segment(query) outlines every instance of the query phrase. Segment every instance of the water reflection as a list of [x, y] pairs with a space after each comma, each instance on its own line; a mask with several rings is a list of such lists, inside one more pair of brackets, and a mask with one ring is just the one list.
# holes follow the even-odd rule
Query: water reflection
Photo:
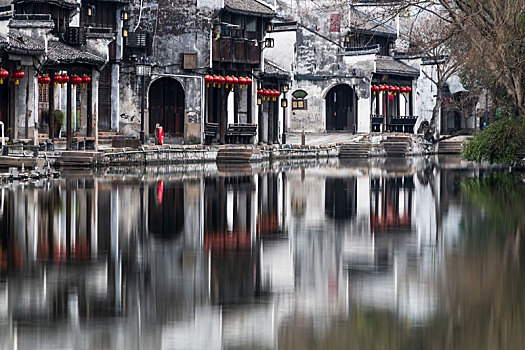
[[[456, 160], [438, 163], [435, 159], [412, 158], [394, 162], [377, 160], [286, 169], [214, 169], [186, 172], [157, 169], [147, 172], [113, 171], [105, 175], [73, 173], [58, 180], [9, 185], [1, 189], [0, 214], [0, 348], [128, 348], [132, 349], [247, 348], [413, 348], [523, 345], [521, 330], [525, 306], [519, 297], [522, 278], [521, 266], [523, 187], [514, 178], [486, 176], [483, 170], [466, 168]], [[504, 328], [489, 320], [505, 322]]]

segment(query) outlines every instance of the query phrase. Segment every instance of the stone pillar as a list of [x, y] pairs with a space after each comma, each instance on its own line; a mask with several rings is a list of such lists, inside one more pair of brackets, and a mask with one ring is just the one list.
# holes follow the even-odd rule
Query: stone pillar
[[26, 127], [27, 123], [26, 119], [27, 117], [26, 113], [27, 109], [28, 85], [31, 78], [28, 73], [28, 68], [24, 66], [23, 70], [25, 74], [25, 77], [19, 81], [19, 84], [14, 86], [13, 90], [15, 95], [15, 111], [14, 115], [15, 119], [14, 126], [14, 138], [25, 138], [29, 135], [26, 135], [27, 131]]
[[[111, 69], [112, 88], [111, 95], [112, 102], [111, 105], [111, 129], [115, 131], [119, 131], [119, 123], [120, 111], [119, 100], [120, 102], [119, 93], [119, 74], [120, 68], [119, 64], [112, 64]], [[121, 37], [120, 36], [118, 31], [117, 38]]]
[[82, 85], [81, 85], [77, 87], [77, 92], [80, 96], [80, 121], [79, 126], [82, 132], [86, 132], [86, 137], [90, 135], [87, 135], [88, 117], [88, 102], [87, 85], [86, 88], [82, 88]]
[[95, 150], [98, 151], [98, 95], [99, 85], [100, 73], [96, 69], [92, 69], [91, 78], [92, 78], [91, 83], [91, 122], [92, 136], [95, 137]]

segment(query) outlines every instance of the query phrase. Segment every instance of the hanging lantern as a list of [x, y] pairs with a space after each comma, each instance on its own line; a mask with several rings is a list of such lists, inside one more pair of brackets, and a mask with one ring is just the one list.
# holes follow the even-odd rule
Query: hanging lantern
[[3, 68], [0, 68], [0, 84], [3, 84], [3, 80], [8, 78], [9, 76], [9, 72]]
[[47, 85], [50, 84], [51, 80], [49, 76], [45, 75], [41, 76], [39, 74], [38, 79], [38, 84], [41, 85], [42, 89], [44, 89], [46, 84]]
[[252, 86], [252, 79], [248, 77], [245, 78], [246, 83], [246, 87], [250, 86], [251, 84]]
[[86, 89], [86, 85], [91, 83], [91, 78], [85, 74], [84, 73], [81, 79], [82, 79], [82, 88]]
[[270, 90], [264, 89], [263, 90], [263, 100], [267, 99], [266, 98], [270, 99], [271, 94]]
[[406, 92], [406, 88], [405, 87], [401, 87], [400, 90], [402, 94], [405, 94]]
[[231, 76], [226, 76], [225, 80], [226, 86], [226, 88], [229, 88], [230, 85], [233, 85], [233, 80]]
[[411, 87], [406, 87], [406, 92], [409, 93], [412, 91]]
[[234, 80], [233, 81], [232, 85], [237, 85], [239, 83], [239, 79], [236, 77], [234, 76], [230, 77]]
[[391, 101], [395, 100], [394, 99], [394, 96], [391, 94], [388, 95], [388, 100]]
[[240, 78], [239, 76], [239, 82], [240, 88], [244, 88], [242, 87], [247, 84], [246, 78], [245, 78], [241, 76]]
[[73, 86], [80, 85], [82, 82], [82, 78], [79, 76], [75, 74], [71, 79], [71, 82]]
[[383, 92], [386, 90], [386, 86], [384, 85], [380, 85], [379, 88], [380, 91]]
[[54, 86], [56, 89], [57, 84], [62, 84], [62, 76], [58, 74], [55, 74], [53, 78]]
[[225, 78], [221, 76], [218, 76], [215, 80], [214, 79], [215, 83], [217, 83], [219, 88], [221, 88], [221, 85], [225, 83]]
[[11, 79], [15, 81], [15, 85], [19, 85], [19, 80], [23, 79], [23, 78], [25, 74], [22, 70], [18, 69], [16, 71], [11, 74]]
[[220, 78], [216, 75], [213, 75], [213, 87], [216, 87], [216, 83], [218, 82], [218, 78]]
[[280, 91], [278, 90], [274, 90], [274, 99], [272, 100], [276, 101], [276, 99], [280, 97]]
[[207, 88], [209, 88], [210, 84], [213, 83], [214, 79], [211, 75], [206, 75], [204, 78], [206, 85]]
[[65, 84], [67, 84], [68, 83], [70, 79], [68, 75], [64, 74], [63, 73], [61, 80], [61, 87], [63, 88]]

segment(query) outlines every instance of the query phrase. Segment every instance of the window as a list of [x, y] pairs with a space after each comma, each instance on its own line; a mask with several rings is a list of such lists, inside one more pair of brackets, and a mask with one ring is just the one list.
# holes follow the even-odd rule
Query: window
[[307, 100], [304, 98], [308, 95], [306, 91], [302, 90], [295, 90], [292, 94], [293, 99], [292, 100], [292, 110], [306, 110], [307, 108]]
[[292, 110], [306, 110], [307, 108], [307, 100], [301, 98], [299, 99], [295, 99], [295, 97], [292, 101]]

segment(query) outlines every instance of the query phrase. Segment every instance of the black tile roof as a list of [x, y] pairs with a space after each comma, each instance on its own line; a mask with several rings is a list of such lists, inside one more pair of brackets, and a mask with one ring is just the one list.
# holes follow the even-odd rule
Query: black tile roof
[[385, 34], [391, 36], [397, 36], [397, 30], [389, 25], [383, 22], [379, 19], [373, 17], [365, 12], [359, 10], [352, 6], [350, 8], [350, 24], [354, 29], [363, 31], [367, 31], [375, 33]]
[[224, 0], [224, 5], [226, 9], [232, 12], [237, 13], [257, 16], [272, 17], [275, 15], [275, 11], [269, 7], [255, 0]]
[[267, 59], [265, 59], [264, 64], [264, 74], [266, 75], [270, 75], [277, 76], [290, 79], [291, 75], [290, 72], [286, 71], [286, 70], [275, 63]]
[[96, 55], [86, 52], [82, 51], [78, 49], [67, 45], [59, 41], [48, 41], [48, 47], [47, 64], [78, 64], [101, 65], [105, 62], [105, 59]]
[[381, 56], [376, 59], [376, 73], [394, 74], [408, 76], [413, 76], [418, 77], [420, 74], [419, 70], [406, 64], [391, 57], [385, 56]]
[[19, 34], [9, 33], [7, 38], [8, 42], [7, 47], [7, 51], [11, 53], [18, 54], [28, 55], [43, 54], [45, 50], [45, 46], [44, 41], [36, 38], [23, 35]]
[[75, 8], [80, 6], [80, 2], [77, 0], [15, 0], [14, 3], [45, 3], [65, 8]]

